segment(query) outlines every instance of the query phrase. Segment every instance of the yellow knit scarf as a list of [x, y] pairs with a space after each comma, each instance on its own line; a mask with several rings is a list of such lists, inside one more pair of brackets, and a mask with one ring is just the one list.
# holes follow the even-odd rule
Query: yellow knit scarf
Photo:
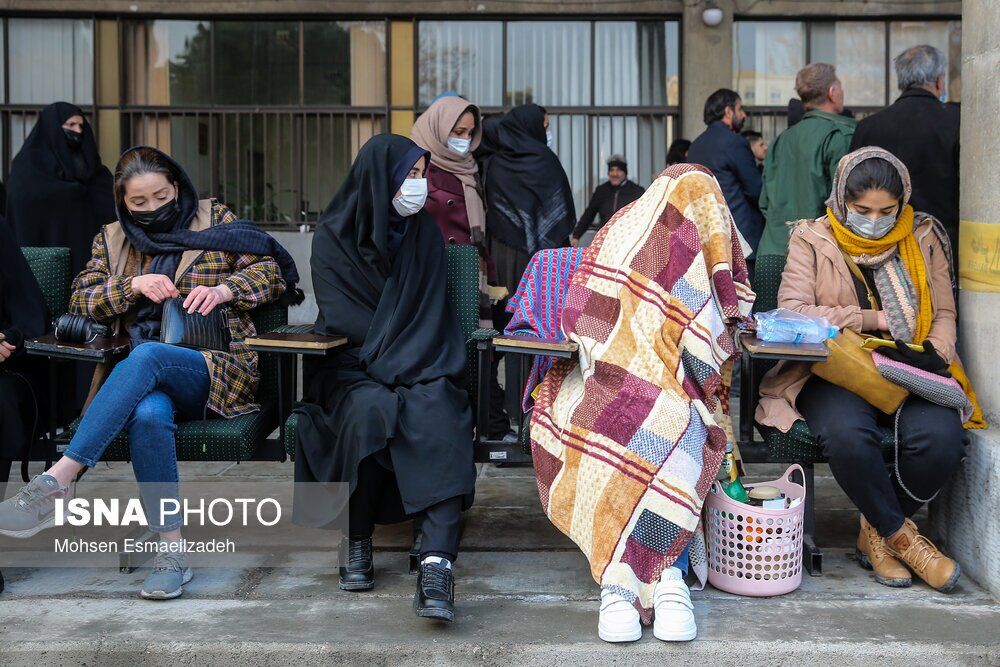
[[[917, 319], [913, 342], [920, 345], [929, 334], [933, 318], [933, 307], [925, 262], [914, 233], [914, 211], [910, 205], [905, 205], [896, 225], [885, 237], [878, 239], [869, 239], [856, 235], [839, 221], [833, 211], [828, 207], [827, 212], [835, 238], [844, 252], [853, 257], [864, 255], [874, 256], [888, 251], [892, 246], [896, 246], [913, 283], [918, 299]], [[986, 424], [976, 395], [960, 361], [956, 358], [948, 369], [962, 387], [973, 406], [973, 413], [964, 428], [986, 428]]]

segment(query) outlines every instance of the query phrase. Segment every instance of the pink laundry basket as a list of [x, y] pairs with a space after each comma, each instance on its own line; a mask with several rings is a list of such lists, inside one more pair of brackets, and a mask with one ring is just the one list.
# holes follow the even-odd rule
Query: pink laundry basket
[[[782, 595], [798, 589], [802, 579], [802, 557], [805, 497], [804, 472], [799, 465], [793, 463], [778, 480], [746, 485], [747, 490], [756, 486], [772, 486], [778, 488], [789, 500], [801, 499], [797, 506], [786, 509], [766, 509], [737, 502], [726, 495], [718, 481], [714, 482], [705, 501], [704, 520], [707, 542], [709, 582], [718, 589], [739, 595], [761, 597]], [[797, 470], [804, 484], [793, 483], [791, 477]]]

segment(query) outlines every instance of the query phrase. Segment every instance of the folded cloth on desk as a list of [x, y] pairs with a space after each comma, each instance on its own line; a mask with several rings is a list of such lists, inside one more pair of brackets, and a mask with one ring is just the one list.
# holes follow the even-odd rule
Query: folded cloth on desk
[[[524, 272], [516, 292], [508, 301], [506, 309], [513, 316], [504, 331], [505, 335], [529, 335], [544, 339], [563, 341], [565, 337], [560, 326], [564, 298], [584, 251], [581, 247], [539, 250], [532, 258]], [[554, 357], [538, 355], [534, 357], [522, 398], [522, 407], [526, 413], [534, 403], [532, 393], [554, 362]]]

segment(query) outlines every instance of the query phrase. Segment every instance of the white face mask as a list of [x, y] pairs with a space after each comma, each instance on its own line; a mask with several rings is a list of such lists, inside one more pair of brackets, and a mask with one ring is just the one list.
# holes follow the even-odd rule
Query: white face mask
[[471, 144], [471, 139], [464, 139], [456, 137], [448, 137], [447, 142], [450, 150], [460, 155], [464, 155], [469, 151]]
[[428, 192], [427, 180], [424, 178], [409, 178], [404, 180], [400, 188], [400, 194], [392, 200], [393, 207], [400, 216], [407, 217], [413, 215], [422, 209], [426, 200]]
[[846, 225], [853, 231], [861, 237], [874, 240], [880, 239], [886, 236], [893, 228], [896, 224], [897, 220], [897, 214], [892, 214], [871, 219], [859, 213], [849, 210], [847, 216]]
[[550, 149], [553, 145], [553, 135], [551, 131], [552, 130], [546, 130], [546, 144]]

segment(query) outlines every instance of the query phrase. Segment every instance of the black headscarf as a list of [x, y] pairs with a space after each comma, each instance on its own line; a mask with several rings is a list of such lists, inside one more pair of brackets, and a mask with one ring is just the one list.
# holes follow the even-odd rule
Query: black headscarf
[[50, 319], [41, 290], [6, 221], [0, 216], [0, 333], [3, 333], [7, 342], [19, 348], [15, 354], [20, 354], [23, 340], [44, 334], [49, 328]]
[[[446, 290], [447, 257], [443, 237], [432, 217], [424, 211], [393, 221], [392, 197], [408, 171], [424, 152], [406, 137], [386, 134], [374, 137], [362, 147], [348, 175], [319, 220], [313, 241], [311, 267], [319, 313], [315, 326], [316, 333], [345, 335], [350, 344], [326, 358], [310, 360], [305, 369], [309, 387], [304, 404], [295, 410], [299, 416], [296, 474], [297, 481], [349, 482], [353, 491], [360, 461], [372, 455], [395, 472], [404, 512], [412, 513], [449, 498], [463, 495], [470, 504], [476, 478], [471, 445], [472, 419], [464, 381], [466, 346], [454, 312], [450, 308]], [[395, 253], [391, 253], [390, 227], [398, 223], [403, 234]]]
[[498, 150], [489, 160], [486, 173], [487, 215], [487, 232], [508, 246], [531, 253], [544, 248], [558, 247], [565, 244], [576, 223], [575, 208], [568, 179], [557, 157], [547, 145], [544, 124], [545, 111], [536, 104], [526, 104], [515, 108], [504, 116], [497, 129]]
[[[172, 157], [152, 147], [138, 146], [126, 150], [119, 159], [119, 166], [129, 153], [141, 149], [155, 152], [172, 167], [177, 177], [177, 197], [179, 213], [171, 230], [160, 233], [148, 233], [133, 221], [127, 207], [116, 205], [116, 214], [129, 243], [143, 254], [154, 256], [145, 274], [162, 274], [174, 279], [183, 252], [191, 249], [253, 254], [272, 257], [279, 264], [286, 287], [284, 303], [294, 305], [303, 301], [302, 291], [296, 288], [299, 278], [294, 261], [276, 239], [258, 228], [253, 222], [241, 220], [193, 232], [189, 227], [198, 210], [199, 202], [197, 191], [186, 172]], [[163, 305], [144, 300], [129, 331], [133, 343], [158, 340]]]
[[486, 172], [492, 157], [500, 150], [499, 135], [499, 128], [505, 114], [494, 114], [483, 117], [483, 127], [481, 141], [479, 146], [474, 153], [474, 156], [477, 161], [479, 168], [480, 177], [485, 184]]
[[7, 185], [8, 196], [6, 215], [21, 246], [70, 247], [73, 273], [78, 273], [88, 261], [93, 240], [101, 226], [115, 220], [111, 173], [101, 163], [92, 128], [85, 118], [83, 126], [83, 135], [78, 148], [72, 148], [61, 125], [71, 116], [84, 114], [79, 108], [66, 102], [58, 102], [43, 108], [29, 136], [13, 161]]

